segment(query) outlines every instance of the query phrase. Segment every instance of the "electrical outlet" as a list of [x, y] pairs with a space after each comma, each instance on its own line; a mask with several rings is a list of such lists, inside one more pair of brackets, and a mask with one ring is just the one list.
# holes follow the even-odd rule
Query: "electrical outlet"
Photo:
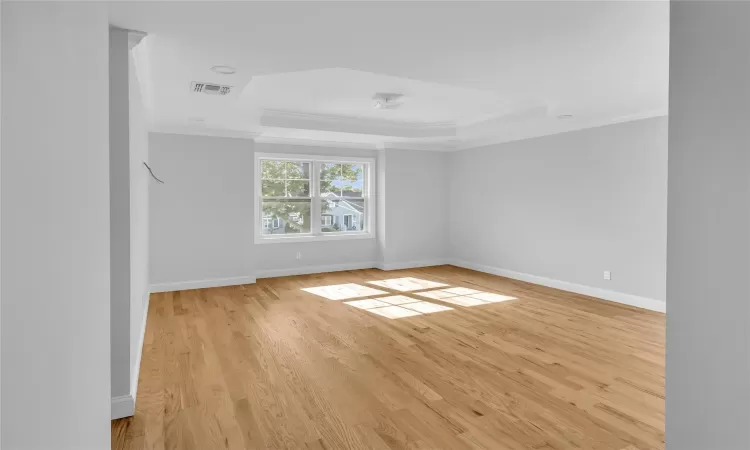
[[609, 271], [604, 271], [604, 280], [611, 280], [611, 272]]
[[303, 257], [302, 256], [301, 252], [297, 252], [296, 255], [296, 259], [299, 260]]

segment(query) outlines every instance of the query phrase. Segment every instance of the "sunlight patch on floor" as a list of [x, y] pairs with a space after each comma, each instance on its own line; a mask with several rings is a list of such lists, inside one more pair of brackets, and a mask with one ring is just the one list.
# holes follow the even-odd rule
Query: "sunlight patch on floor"
[[410, 277], [403, 278], [397, 278], [385, 280], [369, 281], [366, 283], [393, 290], [403, 292], [407, 292], [419, 290], [436, 288], [449, 286], [449, 285], [441, 283]]
[[346, 304], [361, 309], [389, 318], [394, 319], [451, 310], [454, 309], [447, 306], [436, 304], [405, 296], [400, 295], [392, 296], [375, 299], [368, 299], [343, 302]]
[[323, 286], [304, 288], [301, 290], [332, 300], [343, 300], [364, 297], [385, 294], [389, 293], [357, 284], [350, 283], [346, 284]]
[[509, 296], [481, 291], [473, 289], [461, 287], [455, 287], [453, 288], [443, 289], [417, 293], [418, 296], [439, 300], [444, 302], [467, 307], [476, 306], [484, 304], [503, 302], [511, 300], [515, 300], [518, 298]]
[[372, 313], [376, 314], [392, 319], [422, 315], [422, 313], [412, 310], [398, 306], [386, 306], [388, 307], [377, 308], [366, 310]]
[[417, 302], [421, 300], [416, 298], [410, 297], [403, 295], [395, 295], [386, 297], [379, 298], [380, 301], [386, 302], [393, 305], [399, 305]]

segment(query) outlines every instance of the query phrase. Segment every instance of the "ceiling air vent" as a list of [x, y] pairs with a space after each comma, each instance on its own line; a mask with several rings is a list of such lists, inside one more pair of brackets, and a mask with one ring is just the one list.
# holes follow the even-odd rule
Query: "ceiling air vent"
[[231, 86], [227, 86], [209, 83], [199, 82], [191, 82], [191, 91], [195, 93], [204, 93], [210, 95], [226, 95], [230, 93], [232, 88]]

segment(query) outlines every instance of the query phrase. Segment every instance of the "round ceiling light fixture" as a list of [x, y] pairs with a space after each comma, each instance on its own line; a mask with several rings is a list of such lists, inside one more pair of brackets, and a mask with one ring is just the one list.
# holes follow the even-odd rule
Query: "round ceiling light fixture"
[[236, 69], [232, 67], [224, 65], [219, 65], [211, 67], [211, 70], [219, 74], [228, 75], [236, 73]]
[[562, 114], [557, 116], [558, 119], [570, 119], [574, 117], [572, 114]]

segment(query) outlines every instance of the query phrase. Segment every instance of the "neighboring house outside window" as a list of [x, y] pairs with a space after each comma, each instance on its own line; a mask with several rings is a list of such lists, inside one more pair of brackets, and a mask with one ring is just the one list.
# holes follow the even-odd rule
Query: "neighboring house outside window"
[[351, 214], [346, 214], [343, 216], [344, 220], [344, 225], [347, 230], [352, 229], [354, 229], [354, 216]]
[[[300, 155], [256, 154], [256, 221], [261, 225], [256, 235], [256, 242], [271, 242], [347, 238], [357, 237], [372, 238], [374, 234], [369, 212], [374, 206], [369, 205], [371, 172], [374, 166], [374, 159]], [[310, 220], [316, 216], [320, 219]]]

